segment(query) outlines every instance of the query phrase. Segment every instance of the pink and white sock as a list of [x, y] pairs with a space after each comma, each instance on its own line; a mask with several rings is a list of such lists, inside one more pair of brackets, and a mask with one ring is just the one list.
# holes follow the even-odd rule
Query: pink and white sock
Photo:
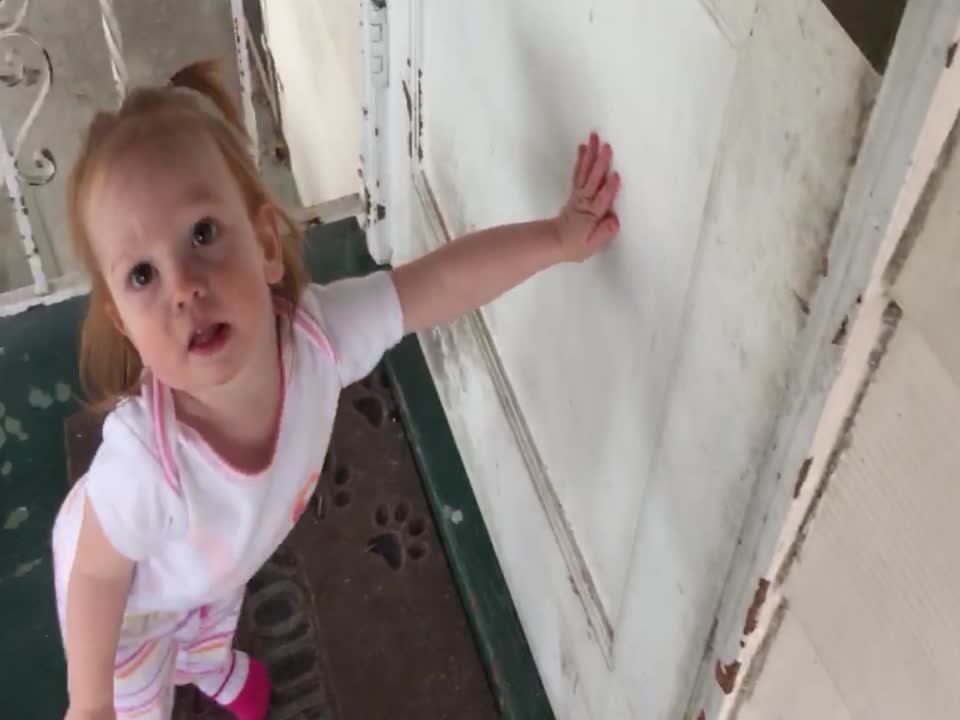
[[205, 688], [199, 687], [214, 701], [229, 711], [239, 720], [264, 720], [269, 709], [270, 683], [265, 666], [259, 661], [242, 652], [234, 650], [230, 668], [216, 692], [207, 693]]

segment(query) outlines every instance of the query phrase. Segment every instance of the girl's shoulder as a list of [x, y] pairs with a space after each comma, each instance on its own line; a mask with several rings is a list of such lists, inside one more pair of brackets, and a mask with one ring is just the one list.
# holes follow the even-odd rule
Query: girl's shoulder
[[385, 271], [378, 271], [365, 276], [348, 278], [324, 285], [314, 284], [307, 286], [301, 299], [300, 308], [320, 329], [329, 345], [343, 386], [359, 380], [371, 371], [380, 360], [384, 352], [400, 341], [403, 333], [403, 319], [398, 297], [391, 275]]
[[118, 551], [135, 560], [143, 558], [156, 547], [156, 543], [182, 524], [183, 507], [181, 498], [167, 481], [155, 436], [153, 414], [149, 396], [126, 398], [104, 418], [101, 443], [83, 480], [87, 498], [92, 503], [104, 532]]
[[131, 396], [123, 399], [104, 418], [102, 429], [102, 442], [97, 455], [108, 454], [135, 459], [140, 462], [160, 465], [160, 457], [159, 450], [156, 446], [155, 415], [149, 395], [145, 393], [138, 396]]
[[104, 418], [101, 434], [102, 438], [86, 476], [87, 487], [101, 488], [105, 493], [115, 493], [118, 486], [123, 486], [122, 496], [149, 496], [160, 502], [167, 498], [178, 495], [169, 478], [170, 474], [162, 459], [161, 443], [162, 437], [158, 430], [158, 408], [154, 406], [150, 392], [145, 389], [140, 395], [125, 398]]

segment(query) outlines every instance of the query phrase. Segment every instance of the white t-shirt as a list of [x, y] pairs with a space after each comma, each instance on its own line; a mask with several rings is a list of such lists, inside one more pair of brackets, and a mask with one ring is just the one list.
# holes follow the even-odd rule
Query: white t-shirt
[[249, 475], [226, 464], [195, 431], [175, 419], [170, 390], [153, 379], [146, 379], [141, 395], [122, 402], [105, 420], [102, 443], [91, 466], [64, 503], [54, 527], [53, 542], [58, 603], [62, 612], [82, 514], [82, 498], [87, 497], [108, 539], [119, 552], [137, 562], [127, 608], [128, 613], [184, 611], [199, 607], [242, 587], [264, 563], [292, 529], [312, 495], [322, 469], [341, 389], [367, 375], [402, 335], [402, 314], [393, 281], [387, 273], [380, 272], [363, 278], [340, 281], [327, 286], [311, 285], [305, 292], [294, 321], [294, 331], [282, 348], [285, 390], [274, 461], [266, 471]]

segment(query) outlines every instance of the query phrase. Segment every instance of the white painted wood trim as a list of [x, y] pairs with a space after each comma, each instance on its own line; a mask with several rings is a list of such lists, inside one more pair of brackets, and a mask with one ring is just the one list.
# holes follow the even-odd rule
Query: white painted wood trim
[[363, 201], [359, 194], [354, 193], [336, 198], [317, 204], [294, 209], [290, 213], [292, 219], [299, 224], [307, 227], [319, 223], [331, 223], [352, 217], [359, 217], [364, 213]]
[[32, 287], [26, 287], [0, 293], [0, 318], [12, 316], [39, 306], [53, 305], [88, 293], [90, 289], [89, 281], [80, 273], [70, 273], [51, 280], [48, 293], [41, 295], [37, 295]]
[[256, 165], [260, 164], [259, 141], [259, 136], [255, 110], [253, 103], [253, 86], [250, 63], [250, 57], [248, 41], [249, 31], [245, 28], [246, 22], [243, 6], [243, 0], [231, 0], [231, 9], [235, 47], [237, 58], [241, 97], [245, 128], [249, 139], [251, 153]]
[[701, 5], [710, 16], [720, 31], [732, 46], [736, 46], [740, 44], [749, 26], [749, 19], [752, 14], [755, 4], [755, 0], [699, 0]]
[[267, 70], [264, 60], [245, 14], [242, 19], [243, 28], [249, 53], [252, 55], [259, 80], [269, 106], [272, 120], [275, 128], [281, 129], [281, 119], [279, 107], [279, 100], [276, 94], [274, 84], [271, 79], [271, 75]]
[[898, 317], [888, 272], [892, 258], [909, 230], [911, 217], [920, 210], [919, 205], [934, 172], [945, 163], [946, 143], [949, 132], [957, 132], [956, 123], [960, 106], [960, 64], [955, 64], [944, 72], [938, 85], [915, 152], [910, 173], [901, 189], [891, 222], [882, 244], [858, 315], [850, 330], [839, 375], [830, 391], [812, 443], [809, 466], [801, 488], [787, 514], [767, 576], [774, 583], [758, 619], [758, 631], [748, 640], [741, 656], [742, 674], [734, 694], [725, 701], [720, 718], [737, 718], [740, 709], [750, 697], [765, 667], [767, 653], [775, 641], [778, 626], [774, 613], [789, 600], [784, 588], [793, 570], [796, 554], [808, 531], [807, 526], [834, 471], [835, 454], [847, 439], [850, 424], [857, 414], [867, 386], [876, 370], [875, 353], [887, 344], [893, 331], [891, 317]]
[[[614, 630], [588, 566], [554, 488], [497, 351], [494, 341], [481, 311], [474, 311], [466, 318], [472, 342], [480, 349], [485, 372], [496, 393], [506, 420], [513, 434], [529, 476], [566, 566], [574, 592], [581, 603], [587, 623], [592, 630], [592, 638], [599, 648], [609, 669], [614, 667]], [[427, 245], [433, 249], [453, 240], [423, 168], [421, 159], [426, 151], [420, 132], [422, 94], [419, 87], [422, 65], [422, 21], [424, 6], [423, 0], [416, 0], [411, 4], [409, 84], [407, 88], [411, 109], [411, 147], [409, 171], [411, 175], [413, 212], [420, 213], [433, 234]], [[434, 341], [425, 333], [420, 340], [428, 346]]]
[[[502, 363], [494, 341], [480, 310], [468, 314], [467, 319], [472, 339], [481, 350], [484, 367], [496, 392], [506, 419], [513, 433], [532, 483], [563, 557], [573, 585], [582, 605], [587, 621], [602, 652], [608, 667], [612, 669], [614, 664], [614, 630], [589, 569], [557, 494]], [[413, 182], [419, 211], [432, 229], [435, 238], [434, 247], [452, 240], [424, 173], [416, 172]]]
[[391, 255], [387, 224], [383, 222], [389, 202], [388, 181], [389, 166], [387, 140], [390, 63], [388, 12], [384, 0], [362, 0], [361, 25], [361, 71], [362, 99], [361, 116], [362, 132], [360, 166], [363, 209], [360, 225], [366, 230], [368, 250], [377, 263], [389, 262]]
[[[740, 647], [745, 619], [760, 578], [768, 579], [784, 526], [790, 513], [799, 474], [810, 454], [829, 391], [840, 371], [841, 351], [833, 342], [842, 324], [858, 316], [857, 299], [866, 288], [890, 226], [946, 68], [948, 50], [960, 25], [960, 0], [933, 0], [907, 5], [891, 58], [862, 144], [830, 246], [828, 274], [815, 296], [808, 323], [798, 341], [799, 354], [791, 373], [791, 395], [779, 421], [746, 516], [739, 552], [734, 559], [718, 610], [713, 645], [707, 649], [686, 715], [696, 719], [702, 710], [706, 718], [728, 717], [735, 706], [730, 697], [724, 696], [714, 677], [718, 662], [729, 664], [746, 661]], [[772, 620], [777, 603], [775, 588], [764, 607], [767, 620]]]

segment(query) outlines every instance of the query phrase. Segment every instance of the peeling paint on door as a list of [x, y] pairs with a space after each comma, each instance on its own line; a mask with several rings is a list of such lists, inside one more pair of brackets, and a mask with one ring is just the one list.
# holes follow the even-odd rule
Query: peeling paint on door
[[38, 558], [32, 561], [18, 564], [15, 571], [14, 575], [16, 578], [20, 578], [30, 573], [43, 562], [42, 558]]
[[57, 382], [55, 386], [54, 393], [57, 400], [62, 403], [68, 402], [72, 396], [72, 389], [70, 385], [62, 382]]
[[458, 526], [464, 519], [462, 510], [456, 509], [449, 506], [444, 506], [443, 511], [444, 519]]
[[26, 507], [22, 506], [17, 508], [9, 513], [3, 526], [3, 530], [15, 530], [28, 520], [30, 515], [29, 511]]
[[29, 440], [29, 435], [23, 431], [23, 427], [22, 423], [19, 419], [9, 416], [4, 419], [4, 426], [8, 435], [17, 439], [22, 442]]
[[49, 393], [42, 389], [34, 386], [29, 387], [28, 402], [31, 406], [43, 410], [49, 408], [54, 402], [53, 398]]

